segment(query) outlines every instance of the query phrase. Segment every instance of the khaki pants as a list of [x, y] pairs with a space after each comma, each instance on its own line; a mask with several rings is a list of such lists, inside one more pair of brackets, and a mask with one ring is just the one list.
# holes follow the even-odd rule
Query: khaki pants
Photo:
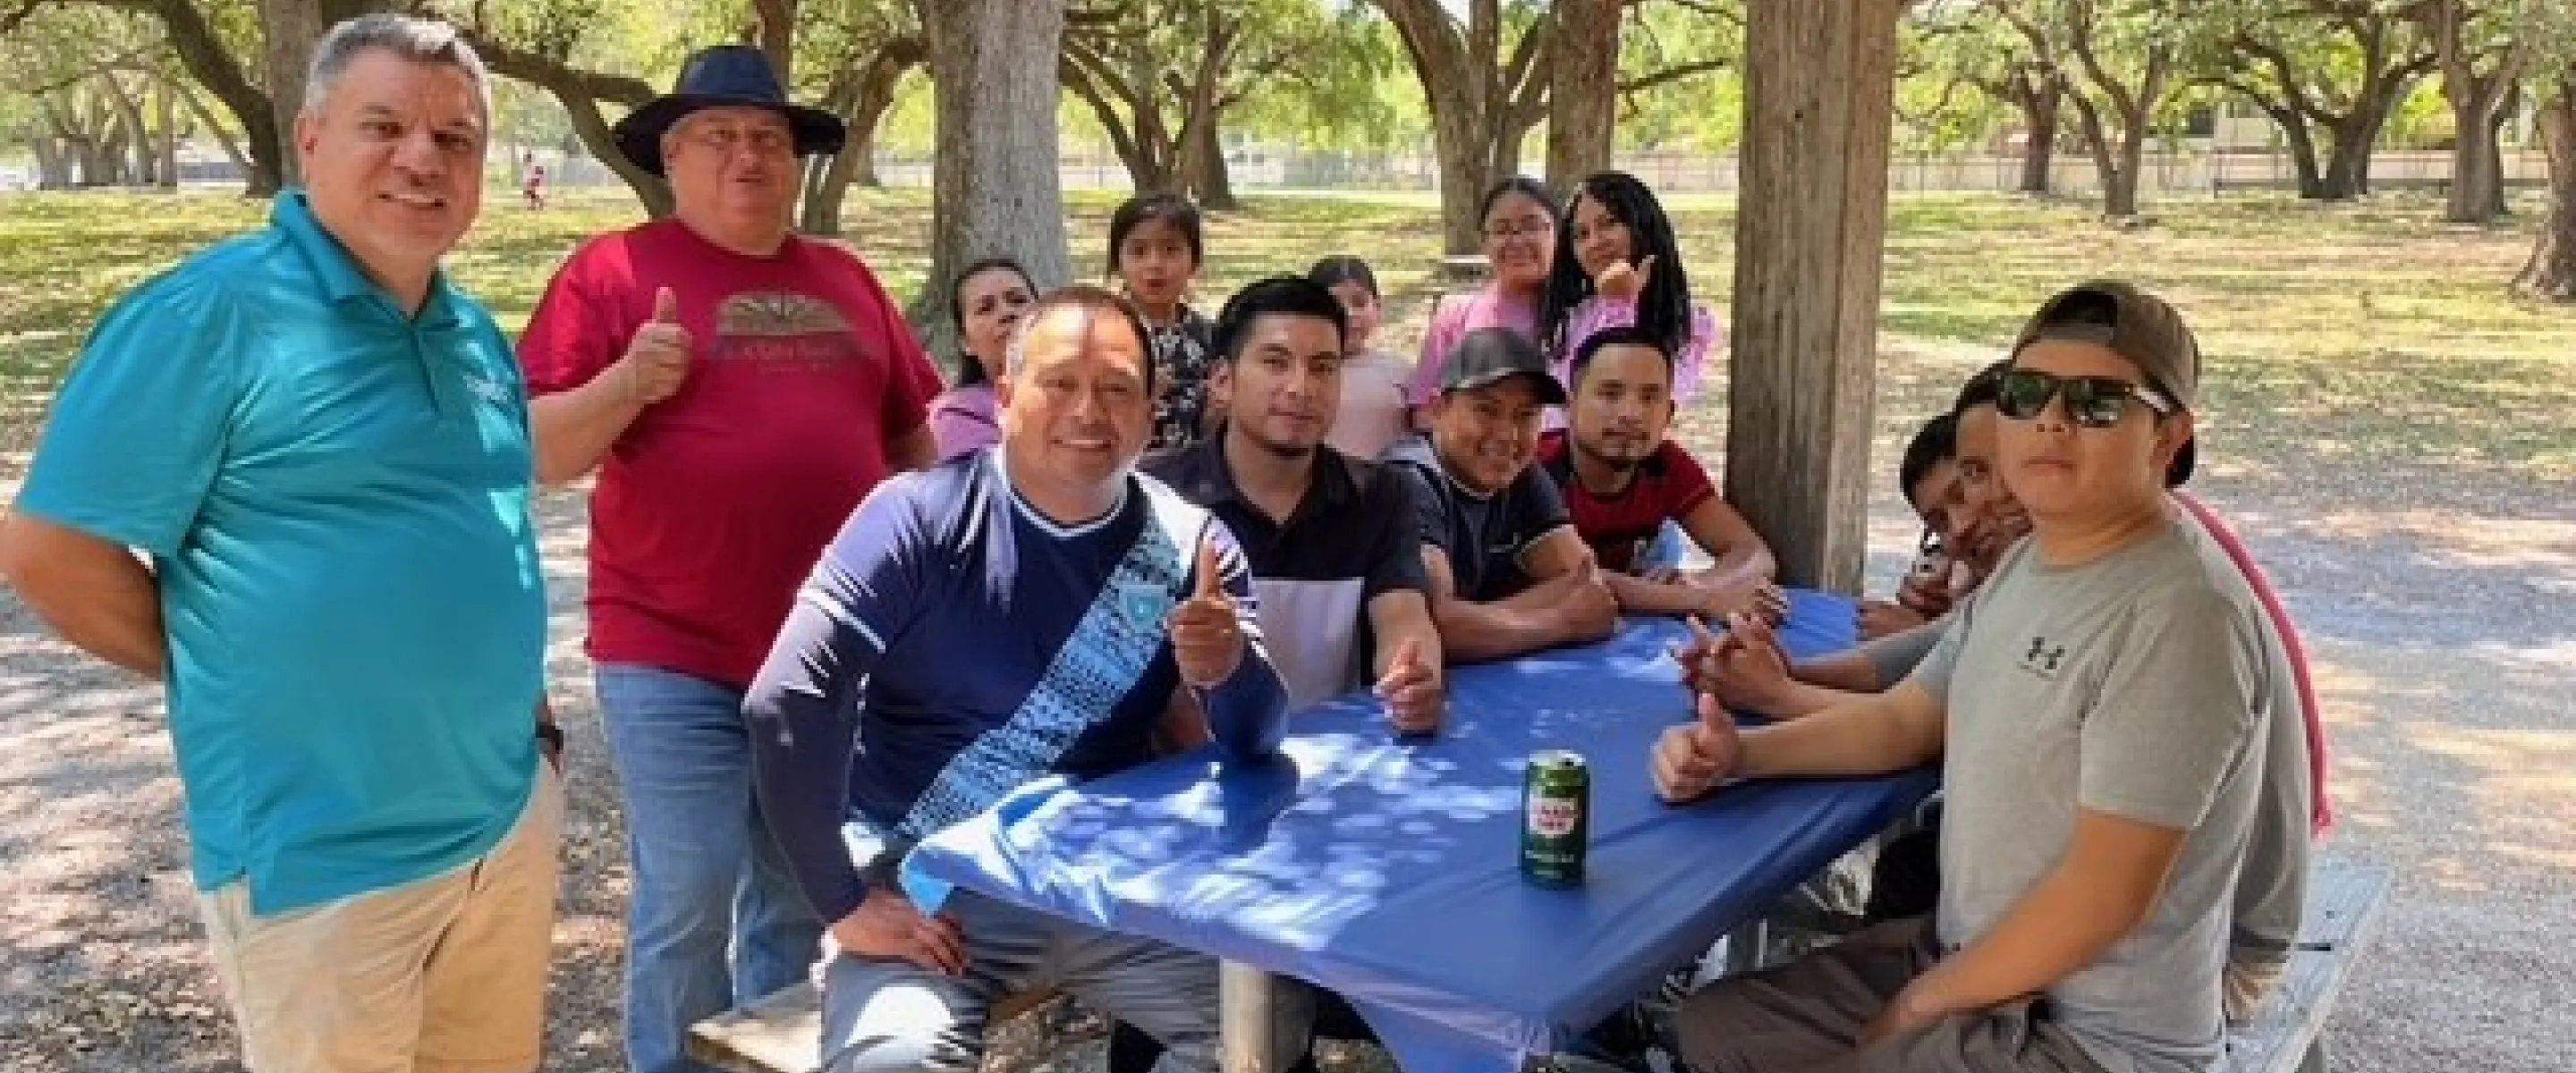
[[1718, 981], [1687, 999], [1675, 1017], [1684, 1064], [1700, 1073], [2100, 1073], [2100, 1066], [2032, 1000], [1948, 1018], [1924, 1030], [1865, 1051], [1855, 1051], [1857, 1037], [1914, 977], [1929, 969], [1937, 958], [1928, 917], [1875, 926], [1778, 968]]
[[511, 832], [485, 857], [431, 879], [268, 917], [251, 915], [247, 887], [241, 880], [200, 896], [219, 977], [236, 1018], [246, 1064], [253, 1073], [524, 1073], [538, 1066], [565, 797], [553, 765], [541, 761], [537, 785]]

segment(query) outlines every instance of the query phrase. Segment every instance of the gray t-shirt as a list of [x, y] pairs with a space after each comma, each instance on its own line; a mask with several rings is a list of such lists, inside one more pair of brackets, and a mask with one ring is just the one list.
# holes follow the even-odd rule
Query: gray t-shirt
[[[2302, 702], [2285, 642], [2267, 615], [2260, 622], [2265, 662], [2263, 679], [2269, 686], [2261, 800], [2236, 890], [2229, 958], [2232, 965], [2271, 970], [2286, 962], [2303, 924], [2311, 856], [2312, 775]], [[1930, 654], [1954, 620], [1946, 615], [1930, 624], [1864, 643], [1860, 649], [1884, 685], [1903, 681]], [[2197, 523], [2175, 526], [2205, 561], [2234, 570], [2234, 561], [2206, 529]]]
[[2239, 872], [2260, 805], [2273, 693], [2262, 608], [2232, 563], [2208, 558], [2175, 521], [2162, 531], [2087, 565], [2059, 569], [2040, 564], [2030, 540], [2010, 552], [1911, 679], [1944, 701], [1947, 715], [1939, 936], [1952, 949], [1980, 939], [2056, 867], [2070, 841], [2079, 807], [2187, 833], [2179, 860], [2148, 918], [2095, 962], [2047, 989], [2058, 1018], [2109, 1073], [2199, 1073], [2222, 1055], [2221, 981]]

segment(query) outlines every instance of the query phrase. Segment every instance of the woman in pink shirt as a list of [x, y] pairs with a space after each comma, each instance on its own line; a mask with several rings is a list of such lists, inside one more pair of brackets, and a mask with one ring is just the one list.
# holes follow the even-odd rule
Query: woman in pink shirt
[[928, 419], [941, 461], [990, 445], [999, 439], [992, 380], [1003, 371], [1008, 340], [1014, 328], [1037, 298], [1037, 290], [1024, 268], [1008, 257], [977, 260], [960, 273], [953, 285], [951, 312], [961, 345], [954, 386], [932, 401]]
[[1557, 205], [1547, 189], [1535, 180], [1516, 176], [1488, 190], [1482, 204], [1483, 249], [1490, 267], [1490, 283], [1475, 294], [1444, 296], [1435, 306], [1419, 360], [1408, 386], [1407, 400], [1414, 408], [1419, 429], [1422, 410], [1437, 392], [1440, 369], [1447, 356], [1469, 332], [1489, 327], [1507, 327], [1537, 342], [1540, 306], [1557, 252]]

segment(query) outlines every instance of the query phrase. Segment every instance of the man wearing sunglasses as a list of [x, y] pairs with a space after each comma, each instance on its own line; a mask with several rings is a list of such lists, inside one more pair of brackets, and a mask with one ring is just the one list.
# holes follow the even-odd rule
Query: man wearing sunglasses
[[1891, 922], [1774, 972], [1724, 981], [1692, 997], [1678, 1019], [1685, 1059], [1700, 1073], [1799, 1067], [1835, 1061], [1852, 1070], [2070, 1069], [2178, 1073], [2207, 1069], [2222, 1052], [2221, 991], [2242, 866], [2265, 818], [2273, 749], [2294, 750], [2303, 775], [2305, 739], [2276, 685], [2287, 658], [2245, 576], [2166, 496], [2191, 471], [2199, 352], [2177, 312], [2128, 284], [2096, 281], [2053, 296], [2023, 331], [1997, 393], [1999, 471], [2034, 526], [1972, 600], [1957, 610], [1937, 649], [1899, 686], [1770, 727], [1739, 732], [1709, 696], [1698, 720], [1665, 733], [1652, 760], [1658, 792], [1676, 803], [1699, 798], [1730, 778], [1885, 772], [1942, 759], [1947, 791], [1939, 905], [1933, 918]]

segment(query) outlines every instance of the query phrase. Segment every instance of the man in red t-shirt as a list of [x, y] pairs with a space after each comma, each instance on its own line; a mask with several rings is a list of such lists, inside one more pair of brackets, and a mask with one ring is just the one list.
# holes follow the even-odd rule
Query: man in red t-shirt
[[886, 476], [933, 459], [925, 405], [939, 389], [938, 376], [871, 270], [845, 247], [789, 234], [801, 155], [837, 151], [845, 130], [829, 112], [788, 105], [765, 58], [747, 46], [718, 46], [691, 57], [673, 94], [643, 105], [617, 126], [618, 145], [637, 166], [671, 179], [676, 215], [589, 241], [557, 272], [522, 338], [541, 481], [566, 482], [598, 469], [591, 505], [588, 650], [626, 811], [632, 867], [625, 1029], [630, 1065], [640, 1073], [697, 1073], [682, 1050], [689, 1024], [799, 980], [817, 956], [820, 929], [756, 812], [741, 694], [762, 664], [802, 582], [849, 513]]
[[[1574, 357], [1567, 427], [1543, 434], [1535, 457], [1562, 489], [1573, 524], [1598, 561], [1622, 610], [1630, 614], [1722, 616], [1741, 611], [1776, 617], [1785, 612], [1785, 598], [1771, 583], [1776, 566], [1772, 553], [1743, 517], [1723, 501], [1701, 466], [1687, 451], [1665, 438], [1676, 406], [1671, 395], [1673, 362], [1656, 340], [1632, 327], [1607, 329], [1588, 338]], [[1675, 523], [1715, 561], [1709, 568], [1695, 572], [1644, 568], [1646, 554], [1667, 522]]]

